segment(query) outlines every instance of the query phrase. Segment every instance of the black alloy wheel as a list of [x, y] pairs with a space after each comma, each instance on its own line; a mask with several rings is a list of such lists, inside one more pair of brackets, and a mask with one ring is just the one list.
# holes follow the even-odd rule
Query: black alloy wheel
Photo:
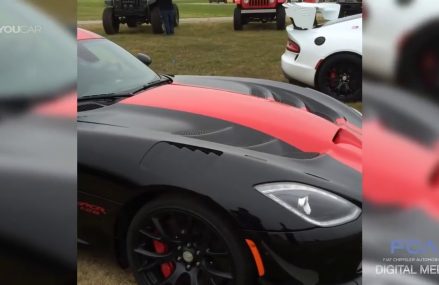
[[437, 102], [439, 101], [438, 95], [439, 93], [439, 40], [437, 36], [438, 34], [439, 24], [435, 24], [435, 31], [431, 28], [421, 34], [416, 36], [408, 42], [402, 51], [400, 57], [398, 64], [397, 77], [397, 82], [403, 87], [416, 92], [420, 95], [426, 95]]
[[249, 266], [251, 262], [249, 252], [242, 241], [237, 237], [236, 233], [224, 219], [208, 207], [204, 207], [198, 202], [180, 197], [160, 199], [144, 206], [135, 217], [130, 227], [127, 240], [128, 258], [135, 277], [138, 283], [144, 285], [150, 284], [161, 285], [243, 285], [254, 284], [250, 281], [253, 276], [253, 267]]
[[326, 60], [320, 68], [317, 79], [317, 86], [320, 91], [344, 102], [351, 102], [360, 101], [362, 98], [362, 79], [361, 60], [359, 57], [352, 55], [336, 55]]

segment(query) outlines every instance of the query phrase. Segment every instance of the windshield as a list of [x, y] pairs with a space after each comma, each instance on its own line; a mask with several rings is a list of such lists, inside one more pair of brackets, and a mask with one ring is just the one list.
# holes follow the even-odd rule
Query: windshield
[[152, 82], [159, 80], [160, 76], [153, 71], [131, 54], [119, 46], [105, 39], [94, 39], [90, 40], [83, 40], [78, 42], [78, 94], [79, 98], [87, 96], [91, 96], [107, 94], [116, 94], [126, 92], [147, 85]]

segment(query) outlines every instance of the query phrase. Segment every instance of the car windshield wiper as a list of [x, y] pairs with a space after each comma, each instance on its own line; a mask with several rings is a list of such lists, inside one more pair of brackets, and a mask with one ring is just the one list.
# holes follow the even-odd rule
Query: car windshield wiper
[[78, 98], [79, 101], [85, 100], [98, 99], [110, 99], [125, 98], [133, 96], [133, 94], [127, 93], [103, 93], [105, 94], [100, 94], [83, 96]]
[[132, 96], [139, 92], [146, 90], [152, 87], [160, 85], [166, 83], [172, 83], [172, 80], [173, 81], [171, 77], [167, 75], [163, 75], [159, 78], [161, 79], [156, 80], [137, 88], [128, 91], [116, 93], [108, 93], [92, 95], [83, 96], [78, 98], [79, 101], [85, 100], [104, 99], [108, 99], [127, 98]]
[[159, 80], [153, 81], [134, 90], [129, 93], [132, 95], [145, 90], [152, 87], [160, 85], [166, 83], [172, 83], [173, 81], [171, 77], [167, 75], [161, 75]]

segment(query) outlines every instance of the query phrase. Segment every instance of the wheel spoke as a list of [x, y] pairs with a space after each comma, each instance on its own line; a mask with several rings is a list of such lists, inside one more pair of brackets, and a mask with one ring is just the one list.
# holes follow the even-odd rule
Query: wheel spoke
[[160, 221], [157, 217], [153, 217], [152, 220], [153, 223], [155, 227], [160, 235], [162, 239], [163, 240], [167, 242], [174, 243], [178, 243], [180, 242], [176, 240], [171, 238], [165, 231]]
[[228, 252], [224, 251], [225, 252], [216, 252], [209, 249], [207, 249], [205, 254], [209, 256], [218, 257], [225, 257], [229, 255]]
[[214, 277], [209, 277], [209, 281], [211, 285], [217, 285], [217, 284], [213, 278]]
[[192, 271], [190, 275], [191, 283], [191, 285], [199, 285], [198, 279], [198, 275], [199, 271], [197, 270], [193, 271]]
[[148, 232], [144, 230], [139, 230], [140, 233], [145, 236], [151, 239], [158, 240], [156, 241], [161, 241], [162, 239], [161, 237]]
[[164, 261], [172, 259], [173, 255], [173, 253], [172, 252], [164, 254], [157, 253], [146, 250], [141, 248], [138, 248], [133, 251], [139, 254], [144, 256], [162, 261]]
[[207, 273], [212, 276], [218, 277], [224, 279], [233, 279], [233, 277], [231, 273], [229, 272], [220, 271], [215, 269], [209, 268], [206, 265], [204, 268]]
[[159, 265], [159, 261], [158, 260], [154, 260], [156, 261], [150, 262], [146, 261], [137, 271], [139, 272], [146, 271], [150, 270], [158, 265]]

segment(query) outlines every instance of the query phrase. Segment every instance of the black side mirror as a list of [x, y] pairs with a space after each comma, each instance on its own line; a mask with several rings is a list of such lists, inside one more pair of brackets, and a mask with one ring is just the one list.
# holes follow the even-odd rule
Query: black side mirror
[[143, 63], [148, 66], [152, 63], [152, 61], [151, 57], [147, 55], [142, 53], [138, 53], [136, 57], [137, 57], [137, 59], [141, 61]]

